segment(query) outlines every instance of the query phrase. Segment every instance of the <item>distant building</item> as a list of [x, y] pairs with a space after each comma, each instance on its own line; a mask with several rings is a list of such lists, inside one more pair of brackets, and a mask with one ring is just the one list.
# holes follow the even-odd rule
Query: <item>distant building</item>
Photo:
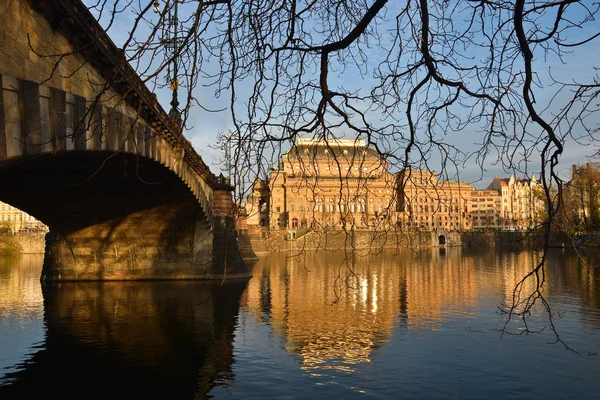
[[299, 138], [296, 142], [282, 158], [278, 166], [272, 168], [267, 181], [256, 179], [252, 187], [252, 191], [246, 200], [247, 225], [250, 231], [253, 226], [267, 226], [271, 229], [299, 229], [311, 227], [315, 229], [334, 228], [338, 229], [355, 227], [361, 229], [371, 228], [382, 224], [391, 225], [396, 223], [395, 200], [395, 187], [396, 177], [388, 171], [388, 163], [374, 148], [368, 147], [364, 141], [344, 140], [333, 140], [327, 141]]
[[388, 170], [388, 163], [374, 148], [368, 147], [364, 141], [344, 140], [336, 140], [324, 141], [299, 138], [296, 143], [283, 157], [279, 167], [271, 171], [269, 183], [270, 195], [270, 227], [293, 228], [349, 228], [353, 226], [359, 228], [373, 227], [381, 223], [390, 224], [395, 223], [393, 212], [395, 208], [393, 203], [394, 199], [395, 177]]
[[471, 217], [472, 225], [472, 230], [491, 229], [497, 229], [501, 227], [501, 221], [500, 214], [501, 210], [502, 198], [499, 192], [495, 190], [473, 190], [471, 193], [471, 198], [468, 211]]
[[244, 223], [250, 232], [260, 229], [340, 229], [385, 229], [393, 227], [404, 230], [432, 230], [463, 231], [493, 229], [521, 230], [535, 226], [544, 207], [539, 194], [540, 188], [535, 178], [518, 180], [514, 178], [495, 178], [486, 190], [477, 190], [468, 182], [439, 180], [435, 172], [408, 169], [395, 173], [389, 172], [387, 160], [361, 140], [317, 140], [300, 138], [281, 159], [277, 167], [272, 167], [266, 179], [255, 179], [250, 195], [246, 198]]
[[441, 229], [453, 231], [458, 230], [470, 230], [472, 225], [469, 213], [469, 205], [473, 188], [470, 183], [451, 181], [438, 181], [434, 171], [406, 170], [397, 174], [398, 210], [401, 214], [400, 219], [400, 225], [409, 229], [430, 230]]
[[497, 191], [501, 197], [501, 203], [499, 219], [499, 228], [511, 230], [521, 230], [533, 227], [540, 222], [539, 217], [544, 209], [543, 201], [540, 195], [541, 187], [534, 176], [530, 179], [516, 179], [511, 174], [510, 178], [502, 178], [496, 177], [488, 187], [487, 189]]
[[47, 232], [47, 227], [39, 221], [25, 212], [8, 204], [0, 202], [0, 226], [7, 226], [14, 234], [25, 233], [38, 233]]

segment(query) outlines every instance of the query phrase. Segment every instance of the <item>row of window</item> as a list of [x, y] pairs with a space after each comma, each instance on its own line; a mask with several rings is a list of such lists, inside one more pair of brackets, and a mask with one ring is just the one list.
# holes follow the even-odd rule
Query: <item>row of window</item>
[[[315, 204], [314, 207], [306, 207], [306, 211], [323, 212], [331, 213], [338, 212], [360, 212], [364, 213], [367, 209], [366, 204], [362, 203], [357, 204], [325, 204], [327, 205], [319, 204]], [[382, 212], [384, 208], [382, 205], [375, 206], [374, 204], [370, 204], [368, 208], [370, 212]], [[304, 205], [300, 204], [297, 211], [292, 203], [289, 210], [291, 212], [304, 212], [305, 210]], [[276, 212], [281, 213], [282, 211], [280, 206], [276, 206]]]
[[[448, 216], [444, 216], [444, 218], [443, 220], [449, 220], [447, 219], [458, 221], [459, 217], [457, 216], [453, 216], [455, 217], [450, 216], [450, 219]], [[427, 220], [430, 218], [427, 216], [420, 216], [420, 221]], [[438, 215], [437, 217], [438, 221], [442, 221], [442, 218], [443, 217]], [[435, 216], [431, 216], [431, 219], [432, 221], [436, 219], [436, 217]]]
[[467, 201], [467, 199], [465, 198], [458, 199], [458, 198], [452, 199], [454, 198], [448, 198], [444, 196], [439, 198], [427, 197], [424, 198], [422, 197], [417, 198], [417, 203], [446, 203], [450, 205], [455, 204], [463, 203]]
[[[289, 212], [305, 212], [303, 211], [327, 212], [332, 213], [336, 211], [341, 212], [349, 211], [352, 212], [366, 212], [367, 208], [371, 212], [377, 211], [381, 212], [384, 208], [382, 204], [377, 205], [372, 203], [367, 206], [362, 199], [358, 199], [358, 204], [347, 204], [343, 203], [339, 204], [331, 202], [322, 205], [322, 200], [313, 205], [306, 206], [301, 203], [296, 206], [293, 202], [289, 206]], [[454, 209], [447, 207], [438, 207], [437, 209], [432, 206], [431, 209], [431, 213], [459, 213], [458, 207], [454, 207]], [[494, 213], [498, 211], [498, 209], [488, 208], [487, 209], [473, 210], [472, 213]], [[425, 213], [429, 213], [430, 210], [428, 206], [419, 206], [419, 214]], [[280, 214], [283, 211], [281, 206], [275, 206], [275, 211]], [[408, 212], [412, 213], [414, 209], [410, 206], [408, 206]], [[505, 214], [508, 214], [508, 208], [505, 206]], [[524, 209], [521, 210], [518, 208], [514, 211], [528, 211]], [[473, 204], [473, 208], [477, 208], [477, 206]]]
[[[483, 209], [487, 209], [491, 210], [495, 209], [498, 210], [500, 209], [500, 205], [499, 204], [493, 205], [489, 205], [483, 204], [481, 208]], [[476, 204], [472, 204], [471, 207], [474, 208], [478, 208], [480, 207]], [[505, 207], [506, 209], [506, 206]]]
[[[457, 206], [451, 207], [453, 206], [430, 206], [432, 207], [426, 206], [415, 206], [413, 209], [413, 205], [408, 205], [407, 209], [409, 213], [415, 212], [422, 213], [430, 213], [428, 212], [437, 213], [459, 213], [459, 207]], [[467, 211], [465, 207], [464, 211]]]
[[[450, 227], [454, 227], [454, 226], [458, 227], [461, 225], [458, 223], [450, 222], [446, 222], [443, 224], [440, 222], [437, 223], [433, 222], [431, 224], [431, 227], [435, 228], [436, 227], [443, 227], [441, 226]], [[429, 222], [425, 222], [424, 225], [424, 226], [428, 228], [430, 226]]]
[[1, 218], [2, 221], [19, 221], [23, 220], [23, 214], [18, 214], [16, 215], [2, 215]]
[[[292, 169], [299, 170], [304, 170], [309, 171], [314, 169], [314, 170], [318, 172], [320, 170], [320, 166], [315, 164], [316, 165], [312, 165], [309, 164], [305, 165], [292, 165]], [[363, 172], [364, 171], [368, 171], [370, 169], [367, 167], [362, 167]], [[354, 167], [355, 172], [356, 171], [360, 171], [360, 167]], [[330, 170], [330, 166], [326, 166], [324, 170]], [[335, 170], [341, 169], [337, 166], [336, 166], [332, 168], [336, 169]], [[343, 169], [347, 170], [350, 170], [350, 167], [346, 167]]]
[[[446, 206], [437, 206], [437, 207], [432, 205], [430, 209], [426, 204], [423, 208], [423, 206], [419, 206], [419, 212], [421, 213], [425, 212], [426, 213], [430, 212], [430, 211], [434, 213], [445, 212], [445, 213], [452, 212], [452, 210], [456, 213], [460, 212], [458, 206], [454, 206], [454, 208]], [[409, 210], [413, 210], [412, 209], [409, 205]]]
[[[313, 149], [305, 148], [304, 151], [305, 154], [309, 154], [311, 151], [316, 153], [315, 149]], [[362, 155], [366, 155], [367, 153], [367, 152], [366, 148], [361, 151]], [[343, 154], [349, 154], [349, 153], [348, 149], [343, 149]], [[324, 149], [323, 152], [325, 154], [329, 154], [329, 150], [328, 149]], [[358, 147], [354, 147], [354, 151], [358, 154]]]

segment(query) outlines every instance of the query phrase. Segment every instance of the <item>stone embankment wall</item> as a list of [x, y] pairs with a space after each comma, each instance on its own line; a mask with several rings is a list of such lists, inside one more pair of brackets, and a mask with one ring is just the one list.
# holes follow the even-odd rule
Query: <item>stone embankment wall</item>
[[0, 254], [44, 254], [45, 246], [45, 235], [34, 235], [16, 236], [10, 235], [0, 237]]
[[[251, 234], [241, 231], [238, 240], [242, 254], [246, 258], [253, 258], [262, 253], [296, 250], [337, 250], [347, 248], [378, 250], [383, 249], [390, 249], [397, 251], [410, 248], [415, 249], [445, 246], [468, 246], [476, 248], [483, 248], [506, 247], [521, 249], [528, 248], [541, 248], [543, 244], [543, 236], [539, 233], [488, 231], [464, 232], [415, 232], [405, 233], [393, 231], [362, 231], [348, 232], [340, 231], [318, 232], [311, 231], [293, 240], [286, 240], [285, 232], [262, 232], [262, 234]], [[568, 247], [568, 241], [555, 234], [551, 239], [551, 247]], [[444, 243], [440, 244], [440, 236], [444, 237]]]
[[21, 253], [24, 254], [44, 254], [45, 246], [45, 235], [26, 235], [24, 236], [15, 236], [20, 244], [22, 250]]
[[[501, 246], [522, 249], [527, 248], [542, 249], [544, 245], [544, 233], [541, 229], [536, 231], [528, 232], [485, 231], [469, 232], [461, 233], [462, 237], [463, 243], [476, 247], [488, 247]], [[570, 238], [566, 235], [559, 232], [555, 232], [550, 235], [549, 247], [568, 248], [573, 246], [573, 238]]]
[[335, 231], [321, 232], [311, 231], [293, 240], [287, 240], [285, 232], [264, 232], [260, 234], [249, 234], [241, 231], [238, 240], [243, 257], [252, 258], [261, 253], [295, 250], [325, 250], [332, 251], [347, 248], [376, 251], [380, 249], [387, 249], [400, 250], [404, 248], [426, 248], [440, 245], [440, 236], [443, 236], [444, 246], [459, 246], [464, 244], [460, 233], [454, 232], [413, 232], [409, 234], [395, 231], [383, 231], [358, 230], [354, 231]]

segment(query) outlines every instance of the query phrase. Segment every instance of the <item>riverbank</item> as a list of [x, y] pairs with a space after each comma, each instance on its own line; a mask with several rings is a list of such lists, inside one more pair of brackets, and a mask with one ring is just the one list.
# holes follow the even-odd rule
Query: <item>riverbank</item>
[[45, 235], [41, 234], [35, 235], [4, 235], [0, 236], [0, 254], [14, 255], [25, 254], [44, 254], [45, 246]]
[[[264, 232], [251, 234], [246, 231], [240, 231], [238, 239], [240, 250], [244, 258], [249, 259], [255, 258], [259, 254], [295, 250], [326, 250], [331, 251], [346, 248], [353, 248], [363, 250], [391, 249], [395, 251], [405, 249], [419, 249], [435, 247], [467, 246], [481, 248], [500, 246], [506, 246], [522, 248], [535, 248], [542, 245], [541, 236], [524, 232], [482, 231], [470, 232], [429, 231], [405, 233], [393, 231], [384, 231], [356, 230], [347, 232], [341, 231], [332, 231], [324, 232], [308, 231], [291, 240], [286, 231]], [[0, 254], [44, 254], [45, 244], [45, 235], [6, 235], [0, 237]], [[573, 242], [568, 239], [557, 236], [551, 240], [551, 247], [569, 247]]]
[[[544, 240], [540, 234], [527, 232], [499, 231], [477, 231], [461, 232], [440, 230], [436, 231], [425, 231], [405, 233], [392, 230], [384, 231], [361, 230], [347, 231], [331, 231], [322, 232], [310, 231], [294, 237], [285, 231], [240, 232], [238, 241], [242, 255], [249, 260], [261, 254], [284, 251], [313, 250], [323, 250], [332, 251], [347, 248], [352, 248], [360, 250], [370, 250], [391, 249], [395, 251], [401, 251], [405, 249], [420, 249], [438, 247], [467, 246], [478, 248], [492, 248], [497, 246], [521, 249], [528, 248], [541, 248]], [[551, 241], [553, 247], [568, 247], [568, 241], [557, 235]]]

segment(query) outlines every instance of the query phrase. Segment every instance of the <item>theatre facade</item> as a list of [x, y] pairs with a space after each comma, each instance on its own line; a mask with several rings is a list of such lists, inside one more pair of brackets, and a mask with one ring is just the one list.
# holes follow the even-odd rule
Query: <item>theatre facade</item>
[[[469, 183], [439, 178], [436, 172], [405, 168], [392, 173], [387, 160], [373, 147], [367, 145], [364, 140], [323, 140], [298, 138], [294, 145], [282, 156], [277, 166], [270, 169], [267, 179], [255, 179], [243, 208], [243, 223], [249, 232], [264, 230], [284, 230], [293, 231], [305, 229], [323, 230], [378, 229], [465, 231], [481, 229], [504, 229], [508, 226], [512, 226], [514, 221], [504, 215], [502, 207], [508, 194], [491, 187], [484, 190], [476, 189]], [[536, 200], [529, 196], [530, 202]]]

